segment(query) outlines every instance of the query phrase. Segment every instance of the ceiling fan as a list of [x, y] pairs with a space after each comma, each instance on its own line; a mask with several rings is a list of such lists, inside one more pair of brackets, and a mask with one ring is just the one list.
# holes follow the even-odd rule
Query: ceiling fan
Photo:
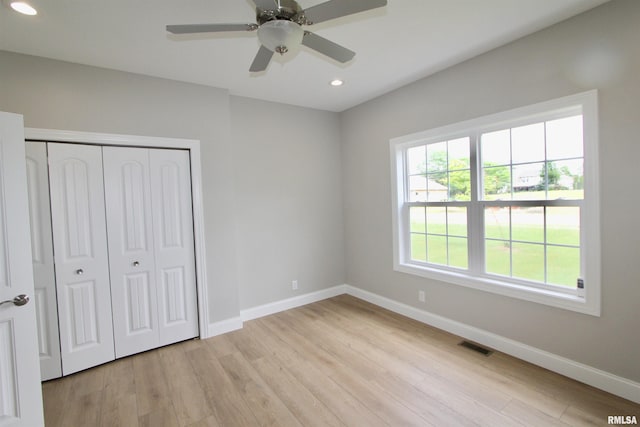
[[295, 0], [252, 0], [256, 6], [256, 23], [166, 25], [167, 31], [174, 34], [186, 34], [216, 32], [257, 31], [261, 46], [250, 67], [250, 72], [258, 72], [266, 70], [274, 53], [284, 54], [291, 48], [301, 44], [341, 63], [349, 62], [356, 53], [309, 31], [305, 31], [302, 27], [381, 7], [387, 5], [387, 0], [330, 0], [303, 10]]

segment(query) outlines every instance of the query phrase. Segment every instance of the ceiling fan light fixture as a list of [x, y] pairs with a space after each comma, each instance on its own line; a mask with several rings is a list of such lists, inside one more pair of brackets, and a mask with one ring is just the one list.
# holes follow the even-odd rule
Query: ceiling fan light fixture
[[32, 16], [37, 15], [37, 10], [26, 2], [22, 1], [17, 1], [13, 0], [7, 2], [8, 4], [13, 10], [22, 14]]
[[294, 22], [286, 20], [274, 20], [263, 23], [258, 29], [258, 37], [262, 45], [273, 52], [284, 54], [290, 49], [301, 44], [304, 35], [304, 31], [300, 25]]

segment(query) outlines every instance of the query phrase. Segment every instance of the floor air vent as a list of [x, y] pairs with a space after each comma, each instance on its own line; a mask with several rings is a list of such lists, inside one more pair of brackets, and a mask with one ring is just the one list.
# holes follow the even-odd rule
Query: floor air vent
[[490, 356], [493, 352], [494, 351], [488, 349], [481, 346], [465, 340], [457, 344], [468, 349], [472, 350], [485, 356]]

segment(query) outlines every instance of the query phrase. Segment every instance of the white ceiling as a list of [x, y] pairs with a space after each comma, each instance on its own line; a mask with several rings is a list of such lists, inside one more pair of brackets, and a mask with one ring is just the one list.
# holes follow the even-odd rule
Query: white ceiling
[[[609, 0], [389, 0], [386, 7], [304, 28], [357, 52], [355, 59], [343, 66], [303, 47], [273, 60], [266, 72], [252, 75], [248, 69], [259, 47], [256, 32], [174, 36], [165, 31], [166, 24], [211, 23], [255, 23], [253, 2], [246, 0], [29, 0], [40, 12], [35, 18], [20, 15], [0, 5], [0, 49], [84, 64], [229, 89], [231, 94], [332, 111], [342, 111], [377, 96], [604, 3]], [[324, 0], [297, 0], [303, 9], [318, 4]], [[329, 87], [329, 81], [335, 78], [345, 79], [345, 85], [339, 88]]]

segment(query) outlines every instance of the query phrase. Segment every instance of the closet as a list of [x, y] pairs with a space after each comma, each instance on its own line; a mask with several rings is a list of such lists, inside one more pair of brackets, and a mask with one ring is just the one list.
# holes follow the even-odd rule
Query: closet
[[183, 150], [56, 143], [27, 142], [27, 156], [34, 273], [43, 380], [66, 375], [122, 357], [198, 336], [197, 307], [189, 151]]

